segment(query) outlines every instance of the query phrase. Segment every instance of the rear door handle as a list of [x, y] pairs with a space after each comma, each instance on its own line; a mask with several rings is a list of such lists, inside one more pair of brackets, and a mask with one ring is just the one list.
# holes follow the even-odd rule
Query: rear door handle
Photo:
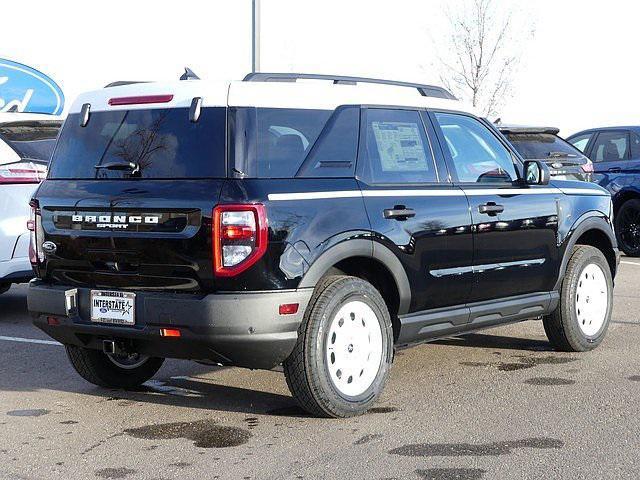
[[621, 171], [621, 167], [613, 167], [608, 169], [608, 172], [615, 173], [620, 173]]
[[480, 205], [478, 206], [479, 213], [483, 214], [487, 214], [493, 216], [503, 212], [504, 210], [504, 206], [502, 205], [498, 205], [493, 202], [488, 202], [488, 203]]
[[383, 214], [385, 219], [391, 219], [404, 220], [411, 217], [415, 217], [415, 212], [413, 209], [402, 206], [397, 206], [392, 209], [384, 209]]

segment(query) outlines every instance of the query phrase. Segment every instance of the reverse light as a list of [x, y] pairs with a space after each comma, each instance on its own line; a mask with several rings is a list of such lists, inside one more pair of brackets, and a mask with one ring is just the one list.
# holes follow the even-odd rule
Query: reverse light
[[140, 104], [166, 103], [170, 102], [173, 98], [173, 94], [167, 94], [165, 95], [156, 95], [136, 96], [120, 97], [110, 98], [108, 102], [109, 106], [129, 105]]
[[17, 162], [9, 164], [0, 165], [0, 185], [13, 184], [38, 184], [46, 177], [47, 169], [45, 165], [31, 162]]
[[213, 211], [213, 230], [212, 234], [214, 271], [217, 276], [225, 277], [234, 276], [246, 270], [258, 261], [266, 251], [268, 239], [268, 230], [265, 205], [257, 204], [231, 204], [216, 206]]

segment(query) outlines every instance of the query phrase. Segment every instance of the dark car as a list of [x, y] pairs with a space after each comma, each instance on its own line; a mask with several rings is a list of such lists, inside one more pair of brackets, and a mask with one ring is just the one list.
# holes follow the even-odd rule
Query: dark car
[[579, 150], [558, 135], [559, 129], [551, 127], [540, 127], [520, 126], [498, 125], [498, 129], [505, 136], [524, 159], [544, 161], [549, 168], [552, 178], [557, 179], [591, 181], [591, 175], [593, 171], [592, 161]]
[[290, 391], [304, 409], [317, 416], [344, 417], [366, 412], [381, 394], [390, 371], [395, 348], [511, 322], [541, 317], [552, 346], [564, 351], [588, 351], [602, 342], [611, 317], [613, 282], [619, 257], [611, 225], [610, 194], [593, 183], [552, 180], [544, 161], [523, 161], [494, 126], [465, 111], [446, 90], [429, 86], [347, 77], [259, 73], [239, 82], [190, 81], [123, 85], [81, 95], [72, 106], [55, 150], [49, 174], [33, 199], [37, 280], [31, 281], [27, 304], [37, 326], [64, 345], [72, 365], [87, 381], [105, 387], [136, 387], [153, 376], [166, 358], [181, 358], [265, 370], [282, 365]]
[[640, 126], [629, 126], [625, 127], [612, 127], [589, 129], [575, 134], [569, 137], [568, 141], [588, 155], [594, 163], [594, 181], [601, 185], [611, 193], [614, 207], [615, 229], [620, 248], [627, 255], [636, 257], [640, 255]]

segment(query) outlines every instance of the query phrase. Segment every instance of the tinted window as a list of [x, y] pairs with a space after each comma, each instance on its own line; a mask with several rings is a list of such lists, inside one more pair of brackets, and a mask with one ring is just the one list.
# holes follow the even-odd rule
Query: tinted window
[[479, 121], [471, 117], [454, 114], [436, 113], [436, 118], [440, 126], [453, 162], [453, 166], [460, 182], [511, 182], [517, 179], [517, 175], [510, 152], [505, 148], [491, 131]]
[[579, 150], [582, 152], [584, 152], [590, 139], [592, 135], [593, 134], [584, 134], [572, 138], [568, 141], [572, 144]]
[[613, 131], [611, 132], [605, 131], [599, 133], [595, 141], [592, 151], [592, 160], [595, 162], [604, 162], [624, 160], [628, 158], [629, 148], [628, 133], [625, 131]]
[[417, 111], [403, 110], [368, 109], [366, 113], [366, 120], [363, 132], [363, 159], [360, 174], [363, 180], [372, 183], [428, 183], [437, 181], [432, 153], [420, 115]]
[[[81, 179], [100, 178], [116, 179], [137, 177], [144, 178], [180, 178], [225, 177], [225, 140], [226, 108], [204, 108], [197, 123], [189, 122], [189, 108], [92, 112], [88, 125], [80, 127], [79, 113], [70, 115], [65, 123], [52, 160], [49, 178], [77, 178]], [[129, 163], [139, 166], [139, 173], [134, 173], [130, 170], [113, 170], [94, 167], [112, 163]]]
[[582, 155], [573, 146], [557, 136], [552, 134], [542, 133], [510, 133], [506, 135], [509, 141], [524, 159], [542, 159], [564, 157], [577, 157]]
[[56, 138], [60, 129], [61, 122], [51, 121], [27, 121], [10, 123], [0, 126], [0, 139], [4, 140], [21, 158], [25, 158], [44, 161], [49, 161], [55, 145]]
[[230, 133], [231, 137], [230, 143], [232, 160], [236, 174], [250, 177], [267, 178], [290, 178], [295, 176], [333, 111], [297, 109], [261, 108], [236, 108], [231, 111]]
[[312, 177], [332, 177], [353, 176], [357, 151], [359, 120], [360, 111], [359, 107], [342, 107], [338, 109], [327, 123], [322, 133], [299, 171], [297, 176]]

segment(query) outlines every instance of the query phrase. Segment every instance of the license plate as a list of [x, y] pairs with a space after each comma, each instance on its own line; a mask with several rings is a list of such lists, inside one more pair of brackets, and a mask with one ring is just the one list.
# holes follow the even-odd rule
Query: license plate
[[91, 290], [91, 321], [98, 323], [105, 323], [121, 325], [135, 325], [135, 293], [114, 291], [103, 291]]

